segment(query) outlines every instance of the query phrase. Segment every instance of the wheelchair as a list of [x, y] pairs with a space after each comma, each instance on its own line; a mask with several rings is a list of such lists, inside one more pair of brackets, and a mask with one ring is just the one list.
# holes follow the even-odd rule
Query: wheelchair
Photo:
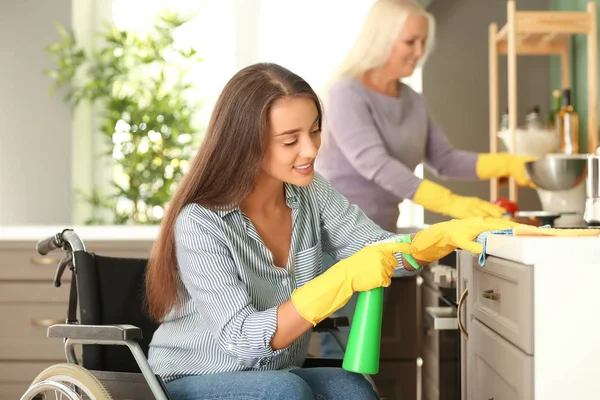
[[[170, 398], [160, 377], [153, 373], [147, 361], [148, 348], [158, 324], [149, 318], [144, 311], [144, 284], [147, 259], [119, 258], [102, 256], [86, 251], [83, 241], [72, 229], [66, 229], [56, 234], [39, 241], [36, 247], [38, 254], [45, 255], [54, 250], [62, 249], [65, 255], [58, 264], [54, 279], [54, 287], [61, 287], [61, 278], [67, 268], [71, 271], [72, 276], [66, 322], [48, 327], [47, 337], [63, 339], [67, 362], [50, 366], [38, 375], [20, 400], [44, 400], [54, 393], [54, 398], [73, 400], [89, 399], [94, 400], [136, 400], [149, 399], [166, 400]], [[348, 326], [348, 317], [332, 316], [317, 325], [313, 330], [332, 334], [342, 349], [346, 349], [346, 339], [337, 327]], [[308, 357], [302, 367], [341, 367], [342, 360]], [[81, 365], [75, 353], [74, 345], [82, 345]], [[366, 376], [376, 392], [376, 388], [370, 377]], [[78, 301], [80, 320], [77, 319]]]

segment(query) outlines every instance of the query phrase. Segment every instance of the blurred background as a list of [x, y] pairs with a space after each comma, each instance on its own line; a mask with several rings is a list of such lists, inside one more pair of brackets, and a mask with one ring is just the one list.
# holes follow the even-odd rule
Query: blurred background
[[[0, 0], [0, 140], [0, 225], [111, 224], [152, 224], [160, 220], [164, 205], [200, 141], [215, 100], [226, 81], [240, 68], [258, 61], [275, 61], [298, 73], [318, 91], [350, 45], [372, 0], [308, 0], [301, 2], [286, 0], [77, 0]], [[424, 93], [432, 112], [456, 147], [476, 151], [488, 151], [488, 24], [495, 21], [500, 26], [506, 22], [506, 1], [500, 0], [421, 0], [438, 21], [437, 47], [422, 71], [418, 70], [407, 82], [416, 90]], [[553, 57], [523, 57], [519, 59], [518, 88], [519, 120], [534, 103], [547, 112], [556, 76]], [[416, 225], [441, 219], [406, 201], [399, 225]], [[443, 184], [460, 194], [488, 197], [489, 182], [450, 181]], [[553, 0], [518, 0], [518, 9], [576, 8], [572, 2]], [[501, 56], [499, 69], [500, 109], [506, 104], [506, 69]], [[536, 193], [527, 191], [520, 196], [520, 209], [539, 209]], [[575, 104], [579, 112], [585, 115], [585, 92], [575, 90]], [[586, 87], [581, 78], [574, 86]]]

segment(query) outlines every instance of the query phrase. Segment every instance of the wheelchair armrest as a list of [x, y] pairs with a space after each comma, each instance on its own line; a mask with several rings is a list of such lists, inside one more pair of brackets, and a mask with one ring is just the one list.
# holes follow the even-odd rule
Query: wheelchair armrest
[[340, 327], [345, 327], [349, 326], [349, 321], [348, 317], [344, 316], [331, 315], [316, 325], [313, 329], [313, 331], [320, 332], [328, 331], [329, 330], [336, 329]]
[[107, 341], [109, 340], [116, 341], [124, 341], [142, 338], [142, 332], [140, 328], [132, 325], [91, 325], [69, 324], [57, 324], [49, 327], [47, 333], [48, 337], [66, 338], [75, 339]]

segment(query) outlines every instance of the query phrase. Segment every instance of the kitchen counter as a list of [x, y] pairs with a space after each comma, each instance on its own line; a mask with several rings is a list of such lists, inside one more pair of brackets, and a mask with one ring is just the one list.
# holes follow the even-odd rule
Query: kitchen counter
[[467, 347], [469, 372], [466, 378], [468, 383], [467, 400], [485, 398], [538, 399], [600, 399], [600, 389], [596, 382], [598, 370], [597, 361], [600, 357], [600, 323], [596, 317], [600, 308], [598, 289], [600, 282], [600, 237], [515, 237], [504, 235], [489, 235], [488, 240], [488, 255], [485, 266], [479, 266], [476, 257], [472, 257], [472, 273], [466, 263], [459, 267], [459, 275], [469, 275], [468, 298], [464, 309], [470, 338], [463, 344]]
[[505, 235], [489, 235], [487, 245], [487, 254], [494, 256], [525, 264], [548, 263], [564, 262], [575, 263], [588, 263], [595, 260], [595, 262], [600, 263], [600, 236], [594, 237], [517, 237]]
[[72, 226], [68, 225], [60, 226], [0, 226], [0, 242], [5, 241], [37, 241], [57, 233], [65, 229], [73, 229], [81, 238], [84, 242], [97, 240], [106, 241], [126, 241], [131, 240], [140, 241], [153, 240], [157, 237], [159, 228], [157, 225], [151, 226], [140, 225], [138, 226]]

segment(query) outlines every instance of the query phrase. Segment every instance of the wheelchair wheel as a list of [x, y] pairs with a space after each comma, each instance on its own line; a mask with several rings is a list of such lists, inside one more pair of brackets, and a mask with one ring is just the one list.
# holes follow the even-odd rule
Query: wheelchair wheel
[[41, 372], [33, 381], [29, 389], [21, 398], [21, 400], [36, 400], [57, 399], [80, 400], [84, 399], [89, 400], [112, 400], [112, 397], [102, 383], [90, 372], [86, 369], [78, 365], [66, 363], [52, 365]]

